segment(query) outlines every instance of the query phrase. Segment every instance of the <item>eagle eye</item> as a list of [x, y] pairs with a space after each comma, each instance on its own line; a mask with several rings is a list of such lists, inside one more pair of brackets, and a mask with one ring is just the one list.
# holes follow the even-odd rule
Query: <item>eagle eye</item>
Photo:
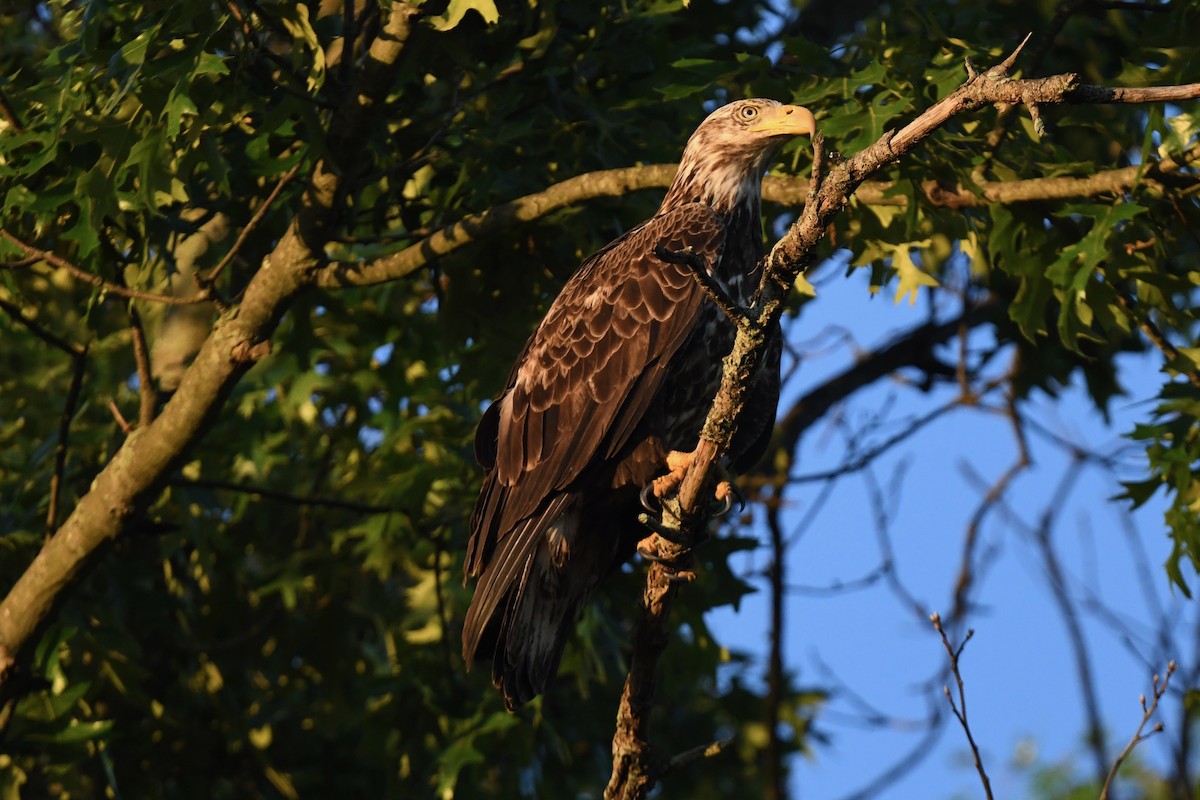
[[759, 112], [757, 108], [753, 106], [746, 106], [741, 109], [740, 114], [743, 119], [748, 120], [755, 118]]

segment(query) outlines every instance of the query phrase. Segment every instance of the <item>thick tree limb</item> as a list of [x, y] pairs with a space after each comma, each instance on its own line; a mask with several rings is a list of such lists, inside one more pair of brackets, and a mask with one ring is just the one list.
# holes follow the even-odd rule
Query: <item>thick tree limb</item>
[[[817, 260], [817, 248], [834, 218], [846, 208], [853, 193], [871, 176], [900, 159], [954, 116], [992, 104], [1023, 104], [1030, 108], [1070, 102], [1124, 101], [1121, 93], [1081, 90], [1076, 75], [1066, 74], [1031, 80], [1011, 80], [1007, 74], [1020, 48], [1000, 64], [980, 74], [968, 66], [969, 77], [961, 86], [898, 131], [889, 131], [874, 144], [845, 161], [835, 153], [825, 156], [822, 134], [813, 136], [814, 158], [811, 183], [801, 217], [767, 255], [760, 293], [748, 314], [756, 324], [739, 327], [733, 351], [726, 360], [721, 385], [702, 431], [696, 457], [681, 487], [677, 511], [670, 515], [664, 512], [664, 523], [678, 528], [680, 542], [696, 542], [703, 522], [693, 510], [714, 461], [727, 452], [737, 427], [737, 420], [765, 347], [765, 333], [780, 319], [794, 281]], [[629, 672], [618, 713], [613, 745], [614, 768], [605, 798], [644, 798], [662, 772], [650, 756], [647, 717], [653, 697], [654, 670], [668, 634], [668, 612], [676, 584], [660, 563], [648, 570], [642, 617], [638, 625]], [[680, 547], [654, 534], [657, 550]], [[1199, 86], [1181, 87], [1179, 93], [1200, 96]]]

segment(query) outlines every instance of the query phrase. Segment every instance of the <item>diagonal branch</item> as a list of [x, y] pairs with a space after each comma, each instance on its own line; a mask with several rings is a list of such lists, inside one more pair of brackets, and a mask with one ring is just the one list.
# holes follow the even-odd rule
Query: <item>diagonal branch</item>
[[139, 427], [147, 427], [153, 420], [156, 404], [156, 392], [144, 328], [140, 314], [131, 302], [128, 308], [131, 337], [137, 370], [139, 389], [139, 412], [138, 423]]
[[182, 297], [133, 289], [106, 280], [49, 251], [30, 245], [6, 230], [0, 229], [0, 237], [21, 249], [27, 258], [46, 262], [57, 268], [64, 269], [78, 280], [107, 292], [123, 297], [161, 303], [165, 305], [188, 305], [200, 303], [211, 299], [208, 293], [203, 291], [194, 295]]
[[213, 284], [228, 265], [237, 256], [248, 237], [258, 225], [279, 196], [283, 189], [295, 176], [301, 164], [297, 163], [280, 178], [271, 192], [258, 208], [219, 263], [203, 278], [197, 277], [197, 282], [204, 291], [211, 292]]

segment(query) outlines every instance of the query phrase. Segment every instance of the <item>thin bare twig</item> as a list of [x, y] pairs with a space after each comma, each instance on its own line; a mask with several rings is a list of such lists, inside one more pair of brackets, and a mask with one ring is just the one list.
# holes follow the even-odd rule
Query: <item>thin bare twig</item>
[[674, 251], [660, 243], [654, 250], [656, 257], [665, 262], [688, 267], [698, 284], [708, 297], [723, 313], [736, 328], [753, 323], [746, 310], [734, 301], [712, 275], [703, 259], [690, 248]]
[[99, 276], [89, 272], [53, 253], [30, 245], [6, 230], [0, 229], [0, 237], [17, 246], [25, 253], [26, 257], [44, 261], [58, 268], [64, 269], [77, 279], [92, 286], [122, 297], [145, 300], [170, 305], [189, 305], [207, 301], [211, 299], [208, 292], [201, 292], [195, 295], [180, 297], [164, 294], [133, 289], [105, 280]]
[[127, 421], [114, 400], [110, 398], [108, 406], [111, 413], [118, 427], [123, 433], [127, 435], [132, 432], [134, 426]]
[[1194, 386], [1200, 389], [1200, 373], [1195, 369], [1182, 368], [1182, 364], [1186, 362], [1179, 350], [1169, 341], [1158, 326], [1147, 316], [1141, 314], [1134, 301], [1119, 289], [1115, 292], [1118, 305], [1135, 321], [1146, 336], [1164, 355], [1172, 369], [1176, 369], [1183, 373]]
[[1116, 759], [1108, 773], [1099, 796], [1099, 800], [1106, 800], [1111, 786], [1120, 768], [1124, 762], [1138, 745], [1155, 734], [1163, 730], [1163, 723], [1158, 721], [1148, 733], [1143, 733], [1144, 728], [1156, 711], [1160, 700], [1166, 693], [1171, 676], [1176, 671], [1176, 664], [1173, 660], [1169, 662], [1165, 676], [1160, 679], [1158, 674], [1153, 675], [1153, 689], [1152, 700], [1148, 706], [1145, 694], [1138, 696], [1143, 710], [1143, 716], [1132, 737], [1124, 749]]
[[380, 514], [389, 513], [396, 510], [390, 507], [361, 503], [333, 498], [302, 496], [278, 490], [226, 481], [207, 479], [188, 479], [178, 478], [171, 481], [171, 485], [178, 486], [224, 490], [255, 495], [301, 507], [322, 507], [350, 511], [365, 514]]
[[157, 400], [150, 358], [141, 317], [134, 304], [130, 301], [128, 308], [131, 337], [139, 384], [139, 408], [138, 427], [144, 428], [153, 421]]
[[[202, 287], [202, 291], [211, 291], [212, 286], [223, 271], [239, 252], [249, 236], [261, 221], [287, 184], [293, 179], [299, 170], [300, 164], [298, 163], [281, 176], [272, 191], [255, 212], [225, 255], [206, 277], [201, 278], [197, 275], [197, 283]], [[351, 0], [346, 5], [353, 4]]]
[[699, 746], [681, 752], [670, 758], [662, 768], [661, 774], [665, 775], [669, 772], [688, 765], [701, 759], [714, 757], [720, 754], [735, 740], [732, 736]]
[[784, 616], [785, 610], [787, 542], [783, 532], [780, 516], [784, 487], [777, 484], [774, 495], [766, 503], [766, 522], [770, 533], [771, 561], [767, 571], [769, 581], [771, 614], [770, 623], [766, 707], [768, 779], [766, 796], [772, 800], [784, 800], [788, 795], [786, 781], [787, 774], [783, 743], [780, 738], [779, 729], [785, 686], [783, 649], [785, 633]]
[[1088, 725], [1086, 740], [1094, 761], [1096, 781], [1101, 783], [1108, 769], [1107, 737], [1103, 725], [1091, 658], [1087, 646], [1085, 633], [1067, 583], [1067, 578], [1052, 540], [1056, 512], [1065, 506], [1068, 497], [1082, 475], [1083, 457], [1075, 455], [1043, 511], [1039, 522], [1033, 531], [1033, 538], [1042, 557], [1051, 593], [1067, 631], [1068, 639], [1078, 675], [1078, 684], [1081, 692]]
[[54, 472], [51, 478], [49, 504], [46, 522], [46, 536], [52, 535], [57, 528], [60, 494], [65, 472], [69, 444], [70, 426], [76, 413], [87, 365], [87, 346], [73, 355], [74, 370], [60, 419], [58, 438], [55, 448]]
[[30, 317], [25, 316], [21, 308], [16, 304], [0, 298], [0, 310], [4, 311], [17, 322], [48, 344], [73, 357], [81, 356], [85, 349], [52, 332]]
[[949, 657], [951, 670], [956, 683], [958, 699], [957, 704], [948, 686], [943, 687], [945, 695], [954, 715], [958, 720], [966, 736], [973, 756], [975, 768], [979, 776], [987, 798], [992, 800], [993, 796], [989, 778], [982, 762], [981, 756], [968, 722], [964, 683], [959, 666], [960, 657], [968, 641], [972, 638], [974, 631], [969, 629], [957, 649], [951, 644], [943, 628], [939, 615], [935, 612], [929, 618], [939, 635]]

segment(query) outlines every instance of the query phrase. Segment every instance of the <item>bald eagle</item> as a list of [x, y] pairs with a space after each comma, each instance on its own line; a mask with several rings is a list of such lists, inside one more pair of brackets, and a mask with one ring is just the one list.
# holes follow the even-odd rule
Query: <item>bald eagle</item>
[[[761, 98], [730, 103], [709, 114], [687, 142], [676, 178], [656, 214], [589, 257], [567, 283], [519, 355], [504, 390], [484, 412], [475, 437], [475, 454], [487, 473], [472, 518], [464, 573], [478, 582], [463, 627], [463, 655], [467, 662], [491, 660], [493, 679], [510, 711], [541, 693], [556, 672], [567, 639], [592, 590], [607, 573], [631, 556], [638, 538], [639, 491], [663, 471], [668, 452], [692, 450], [720, 381], [722, 359], [733, 346], [734, 326], [708, 298], [688, 266], [655, 255], [689, 250], [733, 300], [747, 306], [760, 281], [762, 245], [760, 201], [762, 174], [789, 137], [814, 133], [813, 115], [806, 109]], [[735, 470], [747, 468], [763, 454], [772, 428], [779, 392], [779, 333], [776, 329], [728, 455]]]

